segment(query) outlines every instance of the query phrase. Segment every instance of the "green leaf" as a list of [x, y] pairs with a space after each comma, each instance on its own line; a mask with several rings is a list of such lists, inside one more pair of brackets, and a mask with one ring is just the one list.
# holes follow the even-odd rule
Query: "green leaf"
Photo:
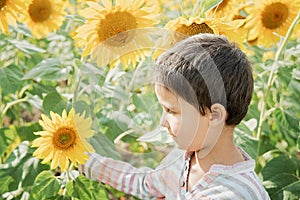
[[294, 94], [298, 96], [299, 98], [300, 94], [299, 96], [300, 92], [300, 81], [294, 79], [292, 80], [291, 81], [289, 85], [289, 88], [293, 93]]
[[299, 134], [297, 141], [297, 148], [299, 152], [300, 150], [300, 136]]
[[285, 173], [297, 176], [297, 171], [299, 171], [297, 163], [297, 160], [295, 160], [287, 156], [283, 155], [278, 157], [272, 159], [272, 160], [267, 163], [262, 171], [263, 180], [269, 180], [276, 175], [282, 174]]
[[283, 193], [283, 197], [279, 196], [279, 199], [288, 200], [296, 200], [300, 199], [300, 189], [299, 191], [300, 185], [300, 181], [296, 181], [298, 182], [294, 182], [294, 183], [289, 185], [284, 188]]
[[26, 74], [25, 75], [23, 78], [24, 79], [30, 79], [37, 80], [42, 79], [55, 81], [66, 80], [68, 76], [69, 71], [66, 67], [65, 69], [59, 59], [50, 58], [48, 59], [43, 61], [37, 65]]
[[69, 196], [65, 195], [57, 195], [57, 196], [46, 199], [49, 200], [75, 200], [75, 199]]
[[1, 129], [0, 130], [0, 155], [1, 155], [5, 152], [6, 152], [7, 149], [17, 136], [17, 135], [16, 131], [8, 128], [3, 128]]
[[21, 82], [21, 80], [23, 75], [19, 68], [13, 65], [12, 65], [5, 68], [0, 68], [0, 86], [2, 91], [4, 95], [6, 95], [10, 93], [14, 93], [18, 88]]
[[300, 80], [300, 70], [294, 69], [293, 72], [293, 78], [297, 79], [295, 80]]
[[5, 163], [1, 164], [0, 165], [0, 182], [6, 180], [7, 175], [12, 177], [14, 181], [9, 183], [8, 187], [8, 191], [5, 192], [7, 192], [16, 190], [20, 187], [25, 188], [29, 188], [27, 187], [32, 186], [35, 178], [41, 171], [50, 169], [49, 168], [49, 166], [40, 164], [40, 160], [32, 156], [33, 149], [29, 147], [29, 143], [28, 141], [24, 141], [14, 150], [8, 158]]
[[204, 13], [220, 4], [220, 2], [221, 4], [223, 0], [205, 0], [201, 1], [201, 3], [202, 13]]
[[27, 124], [26, 126], [22, 126], [16, 127], [17, 132], [22, 141], [28, 140], [26, 141], [32, 141], [39, 136], [34, 135], [33, 132], [39, 131], [41, 130], [41, 126], [37, 122], [35, 123]]
[[62, 113], [63, 109], [65, 109], [67, 107], [67, 103], [65, 102], [60, 94], [56, 92], [52, 92], [45, 96], [45, 97], [43, 101], [43, 105], [42, 105], [44, 112], [48, 114], [52, 111], [56, 113]]
[[38, 53], [43, 53], [47, 52], [45, 50], [38, 47], [32, 44], [25, 40], [8, 40], [9, 42], [17, 48], [25, 53], [29, 54]]
[[50, 171], [43, 171], [37, 176], [35, 180], [31, 191], [30, 200], [33, 200], [48, 199], [56, 196], [60, 188], [60, 184], [59, 183], [54, 176]]
[[85, 111], [85, 115], [86, 117], [90, 116], [91, 112], [89, 105], [84, 101], [77, 101], [73, 103], [72, 106], [75, 109], [76, 113], [83, 114]]
[[102, 200], [109, 199], [106, 191], [103, 186], [99, 183], [92, 180], [88, 179], [84, 176], [80, 175], [74, 180], [67, 183], [66, 187], [68, 195], [80, 199], [100, 199]]
[[239, 129], [235, 129], [236, 134], [234, 135], [235, 143], [239, 146], [243, 148], [253, 159], [256, 159], [257, 155], [258, 144], [258, 140], [251, 136], [245, 133]]
[[[0, 178], [0, 186], [1, 184], [0, 190], [0, 194], [4, 194], [5, 192], [9, 191], [9, 185], [15, 180], [10, 176], [7, 176]], [[1, 195], [0, 197], [1, 199]]]
[[[300, 192], [299, 188], [300, 182], [299, 178], [297, 176], [286, 173], [283, 173], [278, 175], [274, 175], [270, 180], [266, 181], [263, 182], [264, 185], [272, 199], [293, 199], [295, 197], [298, 197], [294, 199], [298, 199], [300, 196]], [[289, 198], [292, 197], [294, 197], [293, 198]]]
[[98, 123], [97, 126], [105, 135], [110, 141], [112, 141], [117, 137], [123, 132], [124, 132], [124, 129], [120, 129], [120, 127], [118, 123], [113, 119], [109, 118], [107, 114], [103, 111], [105, 113], [102, 113], [101, 111], [97, 113], [97, 119], [99, 119], [95, 122]]
[[128, 96], [128, 92], [125, 91], [122, 87], [118, 86], [111, 85], [107, 84], [102, 87], [102, 89], [101, 93], [103, 92], [105, 95], [105, 97], [111, 97], [115, 98], [124, 102], [128, 102], [129, 100]]
[[97, 153], [103, 156], [112, 158], [116, 160], [120, 159], [120, 155], [118, 154], [116, 149], [115, 148], [115, 144], [108, 139], [105, 134], [100, 133], [95, 135], [90, 139], [89, 140], [90, 144], [91, 144]]
[[300, 189], [299, 191], [300, 181], [299, 177], [300, 169], [300, 162], [297, 158], [281, 155], [281, 156], [274, 158], [266, 164], [262, 171], [263, 180], [264, 185], [271, 197], [271, 199], [300, 199]]
[[142, 111], [153, 114], [157, 113], [159, 111], [160, 114], [160, 107], [157, 101], [155, 100], [156, 98], [153, 93], [148, 92], [150, 93], [141, 94], [133, 93], [132, 97], [132, 101], [136, 108], [139, 112]]
[[30, 93], [34, 95], [38, 95], [41, 98], [43, 98], [43, 94], [48, 94], [52, 92], [56, 92], [55, 86], [51, 85], [48, 83], [45, 84], [40, 82], [37, 82], [37, 83], [33, 85], [33, 87], [30, 91]]

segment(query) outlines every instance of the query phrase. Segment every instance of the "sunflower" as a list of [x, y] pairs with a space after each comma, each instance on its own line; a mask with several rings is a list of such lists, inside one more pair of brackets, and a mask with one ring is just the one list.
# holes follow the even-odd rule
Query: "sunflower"
[[243, 19], [246, 18], [239, 13], [250, 3], [247, 3], [247, 0], [223, 0], [219, 5], [212, 9], [207, 12], [206, 15], [207, 17], [218, 18], [224, 18], [227, 20]]
[[160, 6], [159, 0], [146, 0], [144, 6], [145, 4], [145, 9], [150, 12], [158, 15], [159, 13], [160, 15], [162, 10]]
[[45, 37], [51, 32], [57, 31], [63, 23], [64, 22], [66, 13], [65, 12], [65, 5], [66, 5], [63, 1], [57, 0], [33, 0], [28, 9], [27, 8], [28, 13], [26, 18], [24, 22], [29, 28], [34, 36], [35, 37], [39, 39]]
[[257, 45], [263, 45], [269, 47], [279, 41], [280, 37], [285, 35], [289, 27], [296, 16], [300, 9], [300, 0], [269, 0], [263, 1], [257, 0], [253, 0], [253, 6], [249, 10], [249, 14], [246, 19], [246, 23], [245, 28], [248, 28], [249, 30], [248, 40], [252, 41], [257, 39]]
[[149, 11], [153, 11], [153, 7], [146, 7], [144, 0], [117, 0], [114, 6], [109, 0], [103, 0], [101, 4], [93, 2], [87, 2], [89, 7], [83, 10], [80, 14], [86, 19], [86, 23], [76, 29], [76, 34], [74, 37], [78, 46], [84, 48], [82, 55], [83, 58], [91, 54], [91, 60], [97, 59], [97, 65], [101, 67], [109, 64], [113, 67], [121, 62], [124, 68], [127, 68], [131, 63], [133, 67], [148, 54], [149, 48], [153, 46], [150, 36], [151, 31], [146, 27], [152, 27], [156, 22], [156, 14]]
[[62, 116], [52, 112], [50, 114], [52, 119], [51, 119], [44, 115], [42, 115], [42, 120], [38, 121], [44, 130], [33, 134], [42, 136], [34, 140], [32, 146], [38, 149], [32, 154], [40, 159], [43, 159], [43, 163], [46, 163], [52, 160], [51, 165], [51, 169], [55, 169], [59, 165], [62, 171], [66, 171], [69, 165], [69, 159], [73, 164], [77, 165], [77, 163], [84, 164], [88, 157], [84, 152], [93, 152], [94, 150], [92, 146], [85, 139], [93, 136], [94, 131], [90, 129], [92, 123], [90, 118], [85, 118], [85, 114], [80, 115], [75, 113], [73, 107], [67, 115], [66, 109], [62, 112]]
[[184, 39], [189, 36], [195, 35], [201, 33], [209, 33], [219, 35], [223, 35], [227, 36], [229, 40], [233, 41], [243, 47], [243, 43], [246, 35], [246, 30], [240, 28], [244, 22], [244, 20], [236, 20], [229, 22], [225, 22], [221, 19], [216, 18], [212, 19], [194, 18], [186, 19], [182, 17], [178, 17], [176, 20], [172, 20], [167, 23], [165, 27], [168, 29], [167, 33], [159, 41], [156, 46], [156, 50], [153, 55], [153, 58], [155, 58], [161, 53], [165, 50], [168, 49], [176, 43]]
[[26, 15], [26, 11], [28, 7], [32, 0], [0, 0], [0, 31], [4, 33], [4, 34], [8, 34], [9, 24], [11, 24], [15, 26], [17, 26], [17, 21], [22, 20], [20, 19]]

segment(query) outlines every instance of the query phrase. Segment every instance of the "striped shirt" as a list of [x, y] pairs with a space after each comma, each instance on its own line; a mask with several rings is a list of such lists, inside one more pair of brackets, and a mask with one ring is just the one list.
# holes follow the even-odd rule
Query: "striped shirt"
[[246, 160], [229, 166], [215, 164], [211, 166], [210, 170], [204, 174], [202, 178], [192, 187], [190, 191], [186, 191], [187, 176], [190, 166], [190, 159], [192, 154], [178, 149], [171, 151], [156, 169], [151, 169], [146, 167], [142, 168], [136, 168], [129, 164], [121, 161], [117, 161], [110, 158], [103, 157], [95, 153], [90, 154], [90, 159], [83, 165], [79, 165], [79, 170], [89, 178], [104, 183], [108, 184], [115, 188], [128, 194], [134, 195], [141, 199], [156, 199], [179, 200], [183, 199], [190, 200], [194, 199], [207, 200], [211, 199], [218, 200], [268, 200], [270, 199], [254, 170], [255, 162], [249, 155], [240, 148], [240, 150]]

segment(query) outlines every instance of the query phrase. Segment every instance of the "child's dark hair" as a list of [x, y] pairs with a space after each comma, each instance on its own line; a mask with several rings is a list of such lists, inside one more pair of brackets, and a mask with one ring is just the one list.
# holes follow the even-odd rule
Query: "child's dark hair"
[[253, 79], [251, 66], [246, 56], [235, 44], [228, 41], [226, 37], [210, 34], [199, 34], [188, 38], [178, 43], [169, 50], [160, 55], [156, 62], [154, 72], [155, 78], [155, 82], [163, 85], [194, 106], [202, 115], [206, 115], [206, 110], [211, 108], [212, 104], [219, 103], [225, 107], [228, 113], [228, 117], [226, 120], [226, 125], [237, 125], [246, 115], [252, 97], [253, 89]]

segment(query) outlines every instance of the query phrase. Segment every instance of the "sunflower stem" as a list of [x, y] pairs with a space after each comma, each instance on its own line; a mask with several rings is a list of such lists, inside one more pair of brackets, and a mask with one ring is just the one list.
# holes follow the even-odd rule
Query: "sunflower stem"
[[[128, 94], [132, 91], [134, 82], [135, 80], [135, 78], [137, 75], [138, 70], [142, 67], [144, 61], [140, 61], [136, 68], [134, 70], [131, 80], [126, 88], [125, 87], [126, 94]], [[123, 111], [126, 102], [122, 101], [119, 108], [119, 111]]]
[[75, 83], [73, 95], [72, 102], [73, 105], [77, 100], [78, 92], [80, 86], [81, 78], [82, 78], [81, 75], [80, 69], [77, 68], [76, 72], [77, 70], [77, 73], [75, 79]]
[[133, 75], [129, 84], [127, 88], [126, 89], [127, 94], [128, 93], [133, 89], [133, 85], [135, 80], [136, 75], [137, 77], [137, 72], [141, 67], [142, 66], [144, 61], [140, 61], [140, 63], [139, 63], [134, 71]]
[[[199, 17], [203, 17], [202, 8], [203, 0], [198, 0], [193, 9], [191, 15], [191, 17], [197, 17], [195, 16], [199, 14], [201, 16]], [[199, 10], [201, 10], [200, 13], [199, 12]]]
[[124, 132], [119, 135], [118, 136], [114, 141], [114, 144], [119, 144], [122, 138], [125, 137], [125, 136], [135, 132], [133, 129], [130, 129]]
[[275, 55], [275, 61], [278, 61], [280, 56], [283, 51], [283, 50], [286, 45], [288, 40], [292, 33], [295, 26], [300, 18], [300, 12], [298, 12], [298, 13], [288, 30], [288, 31], [277, 51]]
[[25, 102], [29, 99], [28, 96], [25, 97], [21, 99], [18, 99], [14, 101], [7, 103], [2, 112], [3, 117], [4, 116], [8, 110], [10, 108], [14, 105], [19, 104], [17, 103]]
[[69, 180], [71, 179], [72, 181], [74, 178], [74, 177], [71, 172], [73, 168], [74, 164], [71, 162], [68, 170]]
[[274, 59], [273, 65], [271, 68], [272, 70], [270, 71], [269, 78], [267, 84], [267, 86], [264, 97], [264, 101], [262, 103], [260, 115], [259, 119], [258, 128], [256, 136], [256, 139], [258, 139], [258, 143], [257, 156], [259, 156], [260, 151], [262, 143], [262, 129], [263, 123], [265, 119], [266, 105], [266, 99], [268, 96], [270, 92], [272, 86], [276, 78], [276, 68], [274, 65], [278, 62], [283, 51], [285, 46], [286, 46], [288, 40], [292, 33], [293, 29], [297, 23], [300, 18], [300, 12], [299, 12], [290, 26], [276, 53]]

